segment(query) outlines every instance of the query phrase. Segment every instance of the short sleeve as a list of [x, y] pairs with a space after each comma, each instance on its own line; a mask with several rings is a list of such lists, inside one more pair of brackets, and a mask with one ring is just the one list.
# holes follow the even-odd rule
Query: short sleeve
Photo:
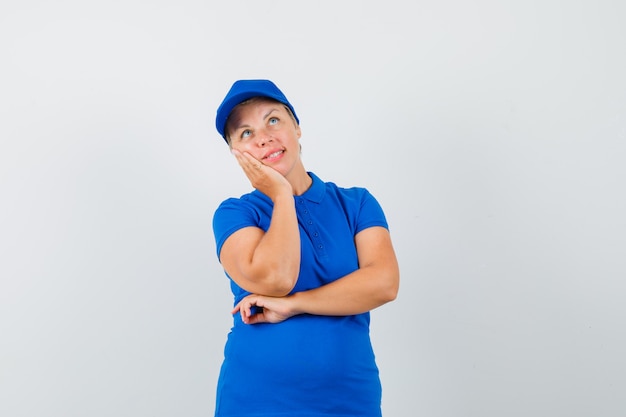
[[259, 226], [259, 217], [255, 210], [240, 199], [230, 198], [221, 203], [214, 213], [213, 220], [213, 230], [216, 243], [216, 248], [218, 259], [223, 245], [227, 238], [236, 231], [249, 226]]
[[366, 189], [361, 189], [362, 191], [360, 208], [355, 229], [355, 234], [369, 227], [380, 226], [388, 229], [388, 224], [385, 215], [381, 206], [374, 196]]

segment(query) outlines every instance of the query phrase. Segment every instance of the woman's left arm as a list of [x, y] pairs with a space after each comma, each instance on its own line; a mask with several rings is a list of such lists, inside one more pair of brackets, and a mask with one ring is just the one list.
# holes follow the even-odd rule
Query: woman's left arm
[[[386, 228], [377, 226], [364, 229], [355, 236], [355, 241], [359, 265], [359, 269], [333, 282], [311, 290], [295, 293], [289, 296], [279, 298], [251, 295], [245, 298], [233, 308], [233, 313], [240, 312], [244, 322], [251, 324], [261, 322], [279, 322], [298, 314], [333, 315], [341, 316], [359, 314], [369, 311], [395, 299], [399, 289], [399, 269], [389, 232]], [[251, 316], [251, 306], [263, 307], [263, 311]]]

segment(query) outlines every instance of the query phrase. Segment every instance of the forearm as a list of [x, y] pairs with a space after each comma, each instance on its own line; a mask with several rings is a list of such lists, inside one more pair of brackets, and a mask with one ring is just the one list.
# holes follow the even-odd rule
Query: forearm
[[388, 231], [382, 227], [371, 227], [358, 233], [355, 238], [359, 262], [359, 269], [324, 286], [293, 295], [293, 307], [296, 314], [304, 313], [322, 315], [348, 315], [359, 314], [373, 309], [395, 299], [399, 288], [399, 269]]
[[[289, 296], [266, 296], [256, 293], [246, 297], [235, 306], [232, 313], [240, 312], [244, 323], [252, 324], [266, 322], [277, 323], [297, 314], [306, 314], [336, 316], [343, 316], [364, 313], [395, 299], [399, 288], [399, 269], [387, 230], [377, 226], [358, 233], [355, 240], [359, 256], [360, 268], [326, 285], [313, 289], [296, 293]], [[252, 314], [252, 306], [262, 307], [260, 313]]]
[[[299, 314], [307, 314], [333, 316], [345, 316], [358, 314], [366, 312], [395, 299], [398, 289], [398, 273], [391, 268], [364, 268], [356, 271], [324, 286], [312, 290], [300, 292], [284, 297], [277, 297], [252, 294], [242, 299], [230, 313], [234, 314], [239, 313], [244, 323], [248, 324], [265, 323], [277, 323]], [[254, 306], [261, 307], [260, 311], [253, 311]]]
[[300, 267], [300, 236], [294, 203], [291, 194], [275, 198], [270, 226], [265, 234], [261, 238], [253, 252], [250, 260], [251, 268], [261, 280], [267, 281], [274, 289], [273, 294], [280, 293], [286, 294], [290, 292], [297, 280]]
[[359, 314], [369, 311], [395, 299], [397, 295], [399, 283], [398, 270], [392, 266], [385, 267], [367, 267], [359, 269], [329, 284], [310, 290], [292, 294], [293, 310], [295, 314], [336, 315], [341, 316]]

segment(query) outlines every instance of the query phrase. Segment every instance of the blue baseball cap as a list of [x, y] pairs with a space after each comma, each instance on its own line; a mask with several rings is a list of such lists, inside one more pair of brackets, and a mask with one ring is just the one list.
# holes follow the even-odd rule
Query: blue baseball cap
[[225, 131], [226, 123], [229, 116], [232, 111], [237, 105], [246, 100], [256, 97], [266, 97], [277, 101], [285, 105], [289, 108], [298, 124], [299, 120], [292, 105], [289, 102], [286, 97], [276, 85], [271, 80], [256, 79], [258, 80], [239, 80], [235, 82], [218, 108], [216, 116], [216, 127], [221, 136], [226, 140]]

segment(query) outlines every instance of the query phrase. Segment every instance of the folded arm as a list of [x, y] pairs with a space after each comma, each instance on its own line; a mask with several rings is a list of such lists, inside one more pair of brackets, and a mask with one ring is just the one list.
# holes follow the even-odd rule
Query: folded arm
[[288, 195], [283, 201], [276, 200], [270, 226], [267, 232], [255, 227], [246, 227], [235, 232], [225, 241], [220, 252], [220, 260], [225, 270], [234, 281], [242, 288], [252, 293], [274, 296], [284, 296], [292, 290], [297, 280], [300, 264], [300, 238], [292, 195]]
[[[245, 298], [233, 309], [233, 313], [240, 312], [245, 323], [278, 322], [297, 314], [334, 315], [352, 315], [369, 311], [395, 299], [399, 288], [399, 268], [388, 230], [382, 227], [372, 227], [362, 231], [356, 235], [355, 240], [359, 264], [359, 269], [333, 282], [315, 289], [296, 293], [285, 297], [270, 297], [254, 294]], [[251, 316], [251, 306], [263, 307], [263, 312]]]
[[296, 212], [294, 203], [292, 187], [282, 175], [270, 167], [264, 166], [248, 154], [233, 150], [233, 153], [254, 187], [269, 197], [274, 204], [268, 232], [256, 227], [246, 227], [235, 232], [225, 240], [220, 251], [220, 261], [226, 272], [240, 287], [249, 292], [271, 296], [283, 296], [289, 294], [296, 284], [300, 267], [300, 237]]

